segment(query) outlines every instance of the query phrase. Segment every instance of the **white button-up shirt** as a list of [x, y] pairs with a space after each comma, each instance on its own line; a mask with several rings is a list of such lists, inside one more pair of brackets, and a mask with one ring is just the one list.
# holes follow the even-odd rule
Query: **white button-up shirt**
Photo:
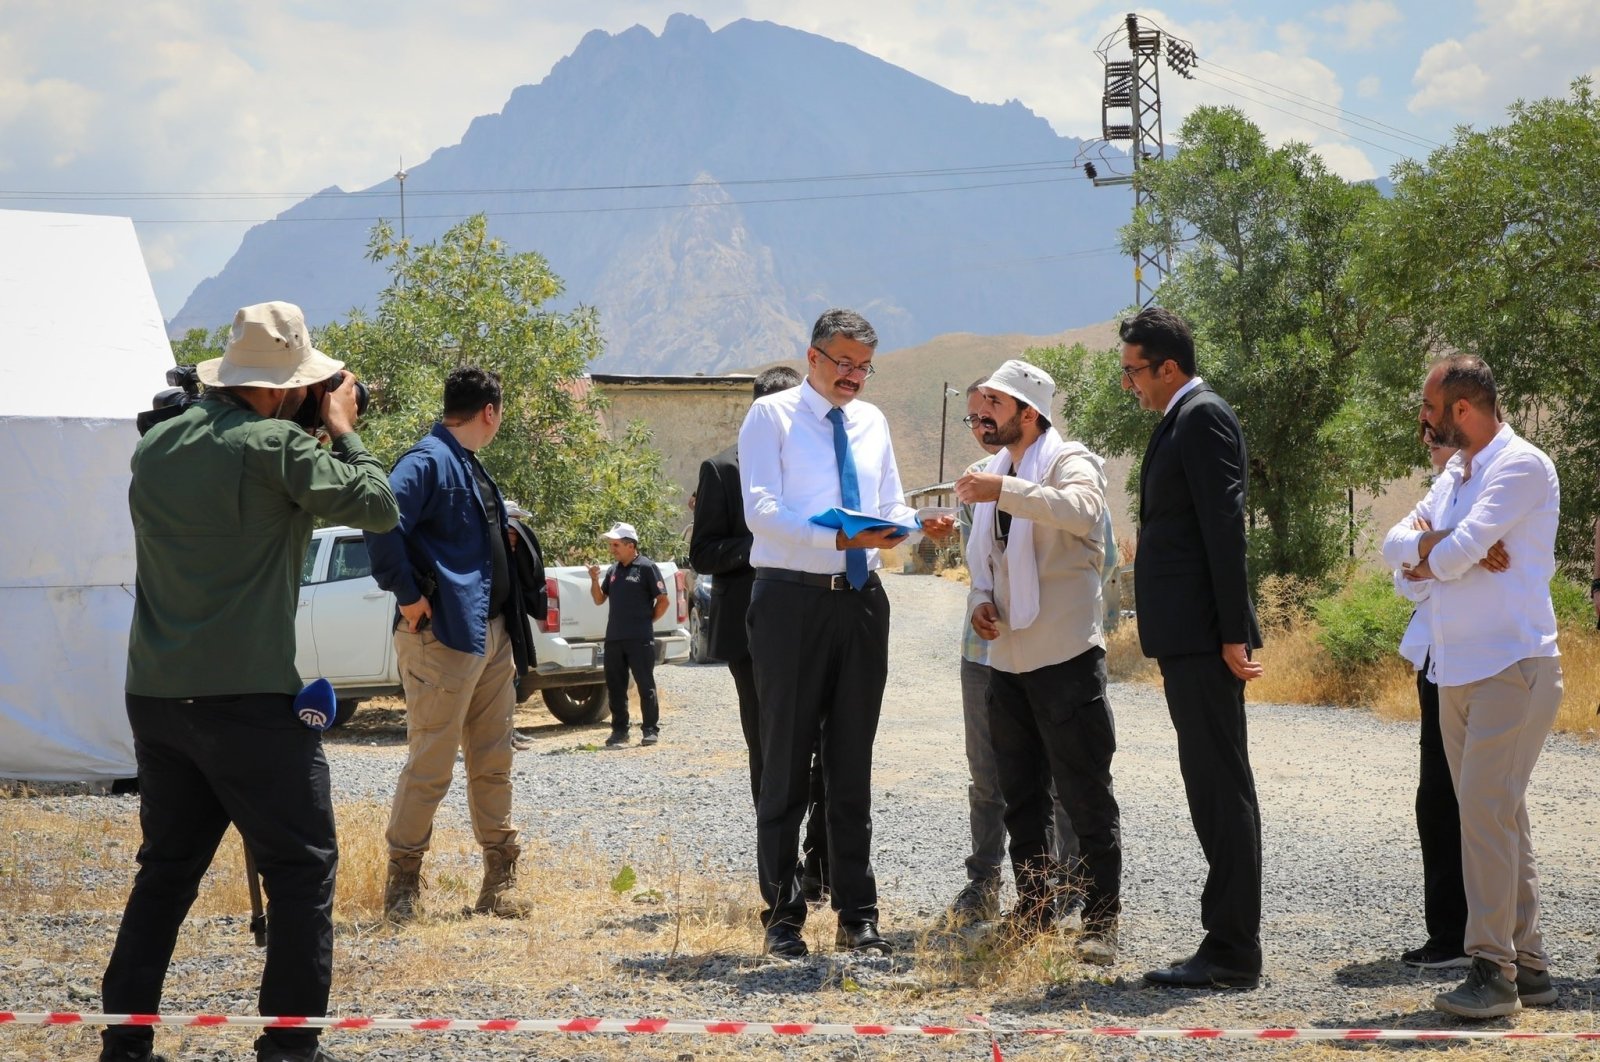
[[1203, 384], [1205, 380], [1197, 375], [1192, 377], [1173, 394], [1166, 405], [1163, 412], [1163, 416], [1171, 412], [1173, 408], [1183, 397]]
[[[1554, 549], [1561, 494], [1556, 469], [1546, 454], [1504, 425], [1474, 460], [1470, 479], [1462, 453], [1453, 456], [1422, 502], [1388, 532], [1383, 545], [1384, 563], [1395, 568], [1419, 564], [1418, 543], [1424, 533], [1413, 526], [1416, 517], [1425, 518], [1435, 530], [1450, 531], [1432, 550], [1427, 563], [1434, 576], [1426, 598], [1418, 603], [1418, 615], [1426, 619], [1431, 658], [1430, 678], [1440, 686], [1460, 686], [1492, 676], [1521, 659], [1560, 656], [1549, 584], [1555, 569]], [[1478, 565], [1496, 542], [1503, 542], [1511, 561], [1508, 571], [1494, 574]]]
[[[753, 536], [749, 562], [755, 567], [775, 567], [820, 574], [840, 574], [845, 568], [845, 554], [836, 548], [836, 530], [811, 523], [810, 518], [842, 504], [832, 425], [826, 415], [833, 406], [805, 381], [799, 386], [761, 398], [752, 405], [740, 431], [738, 448], [745, 517]], [[906, 505], [886, 419], [877, 407], [857, 399], [840, 406], [859, 485], [860, 510], [899, 523], [915, 523], [915, 510]], [[877, 549], [866, 551], [869, 571], [881, 567]]]

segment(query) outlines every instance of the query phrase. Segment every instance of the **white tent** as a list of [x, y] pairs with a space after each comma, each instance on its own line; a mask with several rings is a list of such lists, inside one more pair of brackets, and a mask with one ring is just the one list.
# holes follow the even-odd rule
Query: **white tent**
[[130, 456], [137, 439], [134, 417], [164, 385], [173, 356], [132, 224], [127, 218], [0, 210], [0, 455], [0, 696], [0, 777], [50, 781], [129, 777], [136, 771], [122, 693], [135, 570], [132, 530], [126, 505]]

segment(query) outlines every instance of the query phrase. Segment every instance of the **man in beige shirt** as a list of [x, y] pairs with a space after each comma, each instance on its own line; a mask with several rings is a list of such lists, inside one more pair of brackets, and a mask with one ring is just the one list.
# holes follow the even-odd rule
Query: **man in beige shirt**
[[[1101, 578], [1105, 481], [1101, 459], [1078, 443], [1064, 441], [1048, 420], [1055, 386], [1048, 373], [1014, 359], [1004, 364], [981, 386], [983, 441], [1003, 446], [984, 471], [962, 475], [955, 487], [960, 500], [975, 507], [966, 556], [973, 581], [968, 604], [971, 626], [989, 645], [990, 735], [1006, 807], [1005, 820], [1019, 900], [1006, 926], [1020, 934], [1049, 931], [1064, 907], [1063, 891], [1083, 893], [1083, 933], [1075, 944], [1079, 960], [1105, 965], [1115, 962], [1121, 874], [1120, 813], [1113, 793], [1110, 766], [1115, 747], [1114, 721], [1106, 695]], [[1080, 852], [1070, 865], [1061, 866], [1051, 857], [1048, 825], [1051, 781], [1079, 839]]]

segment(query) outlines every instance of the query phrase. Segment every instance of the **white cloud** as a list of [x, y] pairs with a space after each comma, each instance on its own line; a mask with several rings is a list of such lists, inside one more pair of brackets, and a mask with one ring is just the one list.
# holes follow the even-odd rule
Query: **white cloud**
[[1365, 99], [1377, 98], [1382, 93], [1382, 79], [1377, 75], [1367, 75], [1358, 81], [1356, 90], [1358, 95]]
[[856, 0], [815, 0], [783, 12], [783, 24], [847, 43], [977, 101], [999, 103], [1016, 97], [1051, 122], [1059, 134], [1086, 137], [1099, 135], [1103, 71], [1092, 50], [1106, 34], [1121, 31], [1121, 17], [1105, 19], [1096, 0], [1064, 0], [1058, 3], [978, 4], [987, 10], [961, 15], [970, 5], [924, 0], [885, 0], [865, 5]]
[[1411, 112], [1420, 112], [1434, 108], [1481, 111], [1492, 85], [1491, 77], [1470, 57], [1462, 42], [1451, 39], [1432, 46], [1423, 53], [1413, 80], [1420, 90], [1408, 101]]
[[1338, 43], [1341, 48], [1348, 50], [1365, 50], [1374, 47], [1380, 31], [1404, 19], [1399, 10], [1387, 0], [1352, 0], [1352, 2], [1329, 7], [1319, 13], [1320, 19], [1342, 29], [1343, 34]]
[[[1483, 125], [1499, 121], [1505, 107], [1519, 97], [1566, 96], [1571, 80], [1581, 75], [1600, 77], [1600, 7], [1589, 0], [1478, 0], [1475, 31], [1447, 37], [1423, 51], [1411, 81], [1417, 90], [1407, 104], [1412, 113], [1438, 112], [1442, 117], [1478, 119]], [[1486, 112], [1494, 116], [1489, 122], [1481, 122]]]
[[1297, 22], [1288, 22], [1278, 25], [1274, 30], [1282, 52], [1294, 55], [1302, 55], [1309, 51], [1313, 36], [1311, 32], [1304, 24]]

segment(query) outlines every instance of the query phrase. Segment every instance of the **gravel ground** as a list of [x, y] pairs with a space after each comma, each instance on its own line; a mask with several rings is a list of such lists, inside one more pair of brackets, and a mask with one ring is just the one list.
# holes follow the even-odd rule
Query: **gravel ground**
[[[1056, 982], [991, 1000], [986, 1013], [1000, 1028], [1047, 1025], [1454, 1027], [1429, 1007], [1432, 995], [1460, 978], [1407, 970], [1394, 957], [1422, 941], [1420, 871], [1412, 811], [1416, 766], [1416, 726], [1387, 723], [1363, 712], [1299, 706], [1251, 705], [1249, 724], [1266, 840], [1265, 923], [1266, 976], [1257, 992], [1223, 993], [1147, 989], [1138, 974], [1191, 952], [1198, 939], [1198, 895], [1205, 867], [1184, 806], [1170, 727], [1158, 688], [1120, 684], [1110, 690], [1121, 742], [1114, 765], [1125, 844], [1123, 954], [1109, 973], [1068, 970]], [[681, 862], [754, 887], [753, 824], [732, 683], [721, 666], [682, 666], [658, 671], [664, 706], [661, 746], [574, 755], [575, 746], [603, 738], [604, 726], [579, 730], [553, 725], [542, 711], [525, 717], [534, 748], [518, 755], [514, 778], [518, 822], [529, 836], [590, 845], [608, 861], [659, 860], [664, 842]], [[889, 682], [875, 755], [875, 858], [887, 935], [903, 945], [928, 928], [961, 886], [968, 838], [956, 654], [964, 587], [940, 578], [892, 577], [885, 580], [894, 605]], [[736, 955], [703, 956], [688, 975], [662, 953], [616, 954], [614, 981], [507, 993], [480, 1008], [477, 997], [419, 998], [414, 1013], [710, 1017], [802, 1021], [833, 1013], [843, 981], [892, 989], [917, 982], [909, 958], [846, 960], [824, 955], [787, 967]], [[1544, 882], [1544, 922], [1561, 1000], [1555, 1009], [1524, 1014], [1519, 1028], [1596, 1030], [1596, 920], [1600, 913], [1599, 747], [1552, 737], [1535, 775], [1530, 807]], [[49, 957], [0, 961], [0, 1008], [94, 1010], [94, 987], [114, 930], [121, 895], [114, 880], [100, 914], [0, 916], [0, 941], [50, 940]], [[366, 1059], [613, 1058], [615, 1047], [591, 1055], [581, 1041], [345, 1037], [338, 1050]], [[985, 1053], [975, 1044], [741, 1041], [737, 1048], [684, 1040], [676, 1057], [975, 1058]], [[403, 750], [395, 735], [369, 734], [329, 740], [337, 800], [386, 803]], [[1253, 1055], [1286, 1048], [1233, 1043], [1157, 1044], [1101, 1040], [1092, 1046], [1095, 1057]], [[170, 978], [168, 1009], [253, 1009], [252, 994], [207, 994], [211, 964]], [[34, 797], [40, 807], [92, 816], [134, 812], [134, 799], [68, 794]], [[242, 1041], [183, 1038], [183, 1058], [242, 1058]], [[961, 1013], [916, 1012], [901, 1002], [885, 1015], [862, 1011], [856, 1020], [956, 1023]], [[1006, 1057], [1054, 1056], [1064, 1049], [1053, 1041], [1011, 1038]], [[1498, 1052], [1593, 1058], [1593, 1046], [1507, 1046]], [[465, 801], [457, 787], [441, 809], [441, 824], [466, 829]], [[385, 943], [374, 934], [341, 942], [343, 963]], [[365, 1013], [335, 982], [335, 1006]], [[0, 1058], [35, 1057], [10, 1050], [0, 1029]], [[225, 918], [202, 931], [237, 934]]]

